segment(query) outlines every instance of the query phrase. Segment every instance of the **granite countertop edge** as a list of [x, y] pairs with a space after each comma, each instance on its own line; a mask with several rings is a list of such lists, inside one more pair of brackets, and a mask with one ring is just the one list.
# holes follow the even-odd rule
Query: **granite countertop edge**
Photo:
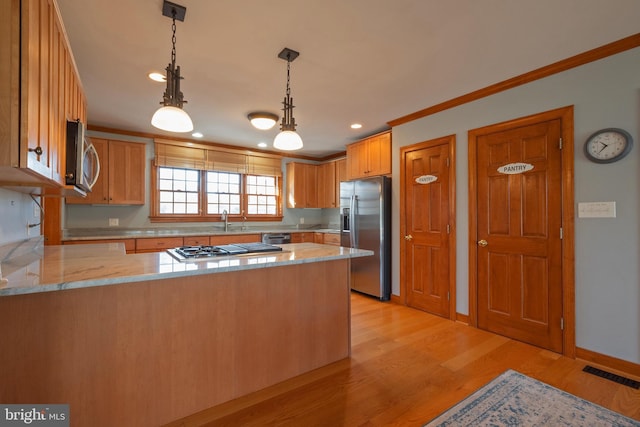
[[[267, 257], [263, 254], [221, 257], [210, 261], [186, 263], [179, 262], [165, 252], [141, 254], [124, 254], [124, 243], [119, 243], [117, 250], [107, 243], [90, 245], [55, 246], [32, 252], [26, 262], [6, 277], [8, 282], [0, 285], [0, 297], [60, 291], [164, 279], [249, 270], [361, 257], [374, 255], [373, 251], [338, 247], [312, 243], [291, 244], [283, 245], [283, 252], [271, 253], [273, 257]], [[48, 277], [38, 277], [39, 283], [33, 282], [33, 271], [46, 272], [49, 264], [58, 266], [61, 262], [69, 265], [68, 270]], [[105, 255], [93, 255], [93, 250], [97, 253], [108, 248], [109, 253]], [[230, 266], [228, 261], [234, 261]]]

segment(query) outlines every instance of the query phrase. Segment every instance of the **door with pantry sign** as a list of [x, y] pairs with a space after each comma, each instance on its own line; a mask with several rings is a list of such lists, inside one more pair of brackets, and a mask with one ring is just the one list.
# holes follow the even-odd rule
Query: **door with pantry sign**
[[477, 260], [477, 324], [480, 328], [558, 352], [563, 351], [562, 318], [563, 299], [562, 288], [562, 189], [561, 119], [552, 119], [484, 133], [470, 132], [470, 142], [473, 137], [476, 144], [470, 143], [470, 150], [474, 147], [477, 172], [476, 180], [477, 230], [475, 253]]

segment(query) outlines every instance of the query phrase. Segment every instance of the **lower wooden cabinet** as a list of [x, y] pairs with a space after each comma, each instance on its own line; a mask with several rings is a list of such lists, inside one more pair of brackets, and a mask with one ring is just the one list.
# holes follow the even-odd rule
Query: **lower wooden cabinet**
[[291, 243], [302, 243], [311, 242], [311, 243], [315, 242], [315, 232], [299, 232], [295, 233], [291, 233]]
[[183, 237], [164, 237], [160, 238], [146, 238], [136, 239], [136, 253], [157, 252], [181, 246], [183, 246]]
[[84, 240], [64, 241], [63, 244], [66, 245], [91, 244], [118, 244], [123, 243], [127, 254], [136, 253], [136, 239], [107, 239], [105, 240]]
[[261, 234], [243, 234], [241, 235], [226, 235], [222, 236], [218, 235], [214, 235], [210, 237], [210, 245], [217, 245], [237, 243], [246, 243], [261, 242]]

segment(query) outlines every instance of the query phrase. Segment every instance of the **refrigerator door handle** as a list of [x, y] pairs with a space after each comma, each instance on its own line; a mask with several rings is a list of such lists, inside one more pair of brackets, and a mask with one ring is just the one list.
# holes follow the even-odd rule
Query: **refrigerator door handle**
[[357, 212], [356, 213], [357, 207], [357, 195], [353, 194], [355, 195], [351, 195], [350, 202], [350, 208], [349, 212], [350, 218], [349, 217], [350, 227], [350, 246], [353, 248], [357, 248], [358, 242], [358, 225], [356, 224]]

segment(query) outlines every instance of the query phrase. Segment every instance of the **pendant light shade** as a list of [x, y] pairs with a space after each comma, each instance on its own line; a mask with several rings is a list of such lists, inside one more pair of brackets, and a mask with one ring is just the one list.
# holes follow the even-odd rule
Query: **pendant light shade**
[[274, 139], [274, 147], [278, 149], [287, 151], [296, 150], [303, 148], [303, 143], [301, 137], [294, 131], [285, 130], [280, 132]]
[[188, 132], [192, 131], [194, 127], [191, 118], [183, 109], [171, 106], [163, 106], [156, 111], [153, 116], [151, 122], [154, 127], [162, 130], [174, 132]]
[[302, 138], [296, 133], [296, 123], [292, 111], [294, 107], [293, 103], [293, 99], [290, 95], [290, 65], [293, 60], [299, 56], [299, 52], [294, 51], [288, 48], [284, 48], [278, 55], [279, 58], [287, 60], [287, 73], [286, 94], [283, 103], [283, 116], [280, 129], [282, 131], [275, 137], [273, 145], [276, 149], [288, 151], [301, 149], [303, 146]]
[[183, 94], [180, 89], [180, 81], [184, 78], [180, 76], [180, 66], [176, 66], [176, 19], [183, 21], [186, 11], [185, 7], [169, 2], [165, 0], [163, 6], [163, 15], [172, 18], [172, 44], [171, 61], [166, 68], [166, 89], [163, 96], [162, 106], [155, 113], [152, 118], [151, 122], [153, 126], [159, 129], [172, 132], [189, 132], [193, 130], [193, 122], [187, 113], [182, 109], [183, 104], [187, 102], [183, 98]]

